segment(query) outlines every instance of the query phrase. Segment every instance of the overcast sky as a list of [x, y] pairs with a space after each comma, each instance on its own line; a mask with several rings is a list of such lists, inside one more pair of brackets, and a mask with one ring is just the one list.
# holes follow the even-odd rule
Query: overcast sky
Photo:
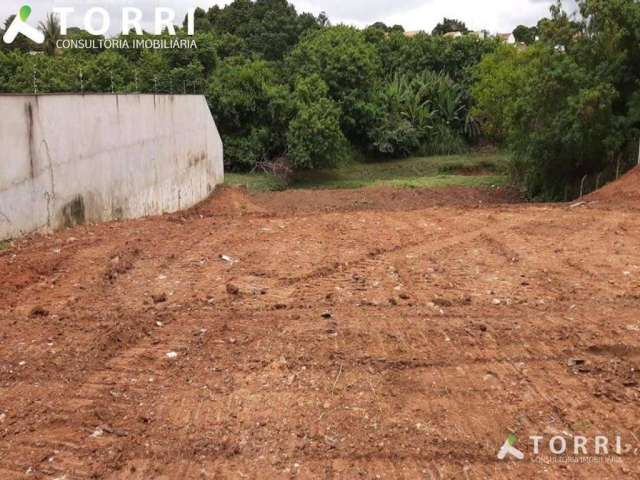
[[[511, 32], [518, 24], [535, 25], [539, 19], [548, 14], [550, 6], [555, 0], [292, 0], [299, 12], [309, 12], [316, 14], [325, 11], [333, 24], [344, 23], [360, 26], [366, 26], [379, 20], [391, 25], [400, 24], [407, 30], [422, 30], [429, 31], [444, 17], [462, 19], [471, 30], [487, 29], [492, 32]], [[162, 1], [148, 0], [0, 0], [0, 17], [2, 21], [11, 14], [15, 14], [24, 3], [28, 3], [34, 8], [29, 23], [35, 24], [54, 6], [75, 7], [76, 15], [71, 17], [71, 25], [79, 25], [84, 12], [92, 6], [102, 6], [112, 13], [112, 22], [119, 26], [122, 6], [140, 7], [145, 13], [145, 24], [148, 29], [153, 18], [153, 8], [159, 6], [173, 7], [176, 11], [177, 18], [182, 19], [187, 9], [192, 6], [207, 8], [215, 4], [224, 5], [231, 1], [197, 0], [166, 0]], [[563, 0], [569, 11], [575, 10], [575, 0]]]

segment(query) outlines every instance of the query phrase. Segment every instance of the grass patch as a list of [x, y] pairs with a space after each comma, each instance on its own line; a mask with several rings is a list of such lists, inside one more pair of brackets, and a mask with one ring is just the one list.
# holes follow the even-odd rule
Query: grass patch
[[250, 191], [256, 192], [273, 191], [278, 191], [286, 189], [287, 187], [286, 183], [272, 175], [261, 173], [248, 174], [232, 173], [225, 173], [225, 184], [232, 186], [241, 186], [246, 188]]
[[366, 162], [352, 162], [331, 169], [303, 172], [296, 175], [296, 180], [292, 183], [291, 188], [359, 188], [371, 186], [388, 185], [400, 187], [430, 187], [465, 186], [476, 187], [496, 185], [503, 185], [507, 182], [506, 173], [508, 158], [501, 154], [472, 153], [463, 155], [420, 157], [371, 163]]
[[507, 184], [507, 177], [499, 175], [484, 176], [452, 175], [434, 175], [436, 176], [416, 177], [409, 177], [397, 179], [379, 180], [328, 180], [320, 183], [312, 182], [296, 182], [289, 188], [320, 189], [352, 189], [382, 186], [390, 186], [402, 188], [442, 188], [454, 186], [481, 188], [479, 187], [503, 186]]
[[8, 241], [0, 241], [0, 252], [2, 252], [9, 249], [10, 247], [10, 242]]
[[360, 160], [353, 160], [331, 169], [308, 171], [297, 173], [294, 181], [288, 186], [276, 177], [265, 174], [241, 174], [231, 173], [225, 175], [225, 184], [243, 186], [252, 191], [268, 191], [283, 190], [287, 188], [324, 189], [338, 189], [361, 188], [384, 185], [411, 188], [441, 188], [451, 186], [478, 187], [503, 186], [507, 183], [507, 167], [508, 159], [505, 155], [497, 153], [472, 153], [461, 155], [424, 157], [414, 157], [406, 159], [380, 162], [368, 162]]

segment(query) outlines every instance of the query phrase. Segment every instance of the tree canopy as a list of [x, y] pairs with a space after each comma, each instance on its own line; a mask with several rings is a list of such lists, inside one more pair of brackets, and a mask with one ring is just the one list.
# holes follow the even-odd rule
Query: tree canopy
[[432, 32], [432, 35], [443, 35], [447, 33], [454, 32], [466, 33], [470, 31], [467, 28], [465, 23], [459, 20], [455, 19], [450, 19], [445, 17], [442, 22], [438, 23]]
[[538, 35], [538, 30], [537, 26], [532, 27], [528, 27], [524, 25], [519, 25], [513, 32], [516, 41], [528, 45], [534, 43]]
[[579, 0], [579, 6], [582, 20], [577, 20], [563, 11], [559, 3], [551, 8], [551, 17], [540, 22], [542, 42], [524, 51], [505, 46], [483, 58], [475, 70], [477, 81], [471, 91], [476, 101], [474, 113], [483, 120], [485, 131], [497, 141], [504, 141], [514, 154], [514, 172], [525, 184], [530, 195], [535, 198], [561, 198], [569, 185], [584, 176], [602, 171], [617, 163], [627, 151], [637, 151], [637, 140], [640, 133], [640, 119], [638, 112], [640, 89], [640, 3], [629, 0]]

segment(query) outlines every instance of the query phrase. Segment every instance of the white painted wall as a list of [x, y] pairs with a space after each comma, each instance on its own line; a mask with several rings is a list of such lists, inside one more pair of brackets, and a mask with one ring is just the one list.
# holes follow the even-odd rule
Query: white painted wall
[[175, 211], [189, 207], [206, 198], [216, 185], [223, 182], [223, 149], [220, 137], [204, 97], [193, 95], [0, 95], [0, 239], [12, 238], [35, 231], [49, 231], [80, 222], [97, 222], [123, 218], [133, 218]]

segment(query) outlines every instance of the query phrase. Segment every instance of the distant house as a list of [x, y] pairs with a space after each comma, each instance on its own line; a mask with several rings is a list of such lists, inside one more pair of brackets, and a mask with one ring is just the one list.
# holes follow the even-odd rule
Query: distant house
[[420, 33], [422, 33], [422, 31], [405, 31], [404, 34], [405, 37], [410, 38], [414, 37], [415, 36]]
[[469, 35], [474, 36], [481, 39], [485, 39], [489, 38], [490, 35], [488, 31], [484, 30], [480, 31], [478, 31], [470, 32]]
[[517, 43], [515, 37], [513, 33], [499, 33], [498, 32], [497, 37], [498, 38], [509, 45], [514, 45]]
[[444, 34], [444, 37], [451, 38], [459, 38], [463, 36], [464, 35], [462, 32], [456, 31], [454, 32], [449, 32]]

